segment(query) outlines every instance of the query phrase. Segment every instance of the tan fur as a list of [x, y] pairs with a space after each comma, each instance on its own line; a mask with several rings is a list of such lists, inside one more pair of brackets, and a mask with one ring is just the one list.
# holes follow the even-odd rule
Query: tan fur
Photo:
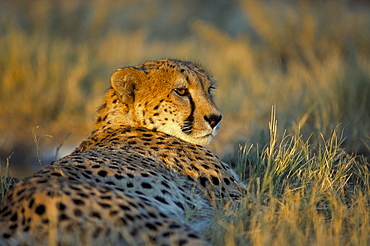
[[208, 245], [200, 233], [210, 225], [215, 207], [221, 208], [226, 203], [240, 200], [243, 196], [244, 189], [231, 169], [208, 150], [198, 144], [207, 144], [216, 133], [221, 117], [213, 102], [210, 89], [213, 85], [208, 75], [200, 68], [192, 63], [175, 60], [160, 60], [145, 63], [136, 67], [126, 67], [118, 70], [111, 76], [111, 88], [107, 91], [105, 99], [96, 119], [96, 130], [71, 154], [47, 166], [29, 178], [17, 183], [8, 194], [0, 209], [0, 245], [11, 245], [182, 245]]

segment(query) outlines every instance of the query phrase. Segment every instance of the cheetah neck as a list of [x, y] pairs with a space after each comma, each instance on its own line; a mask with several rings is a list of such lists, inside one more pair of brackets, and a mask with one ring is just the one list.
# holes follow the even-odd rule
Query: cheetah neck
[[133, 111], [128, 104], [123, 103], [112, 88], [110, 88], [105, 95], [105, 99], [103, 103], [98, 110], [96, 118], [95, 123], [97, 129], [102, 128], [108, 127], [123, 126], [134, 127], [138, 127], [137, 121], [136, 121], [134, 116]]

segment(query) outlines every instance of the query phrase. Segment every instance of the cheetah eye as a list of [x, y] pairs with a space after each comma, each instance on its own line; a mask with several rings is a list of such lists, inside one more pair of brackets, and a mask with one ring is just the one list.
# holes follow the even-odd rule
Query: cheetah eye
[[178, 88], [173, 90], [180, 96], [185, 96], [189, 94], [189, 93], [188, 89], [184, 88]]

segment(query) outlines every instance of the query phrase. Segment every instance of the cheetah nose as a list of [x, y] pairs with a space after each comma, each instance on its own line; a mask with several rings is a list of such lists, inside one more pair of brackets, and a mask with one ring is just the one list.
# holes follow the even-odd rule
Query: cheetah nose
[[204, 119], [209, 123], [212, 128], [213, 128], [221, 121], [222, 117], [222, 115], [217, 115], [213, 114], [209, 116], [204, 116]]

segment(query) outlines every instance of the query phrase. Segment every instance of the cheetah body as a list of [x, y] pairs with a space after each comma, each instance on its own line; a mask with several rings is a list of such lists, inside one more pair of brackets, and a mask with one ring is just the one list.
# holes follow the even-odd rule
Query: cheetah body
[[203, 70], [191, 63], [174, 60], [160, 60], [145, 63], [137, 67], [128, 67], [117, 70], [111, 77], [111, 87], [108, 91], [103, 105], [99, 110], [96, 122], [97, 128], [73, 153], [47, 166], [32, 176], [16, 184], [8, 194], [0, 210], [0, 235], [5, 245], [100, 245], [104, 244], [113, 245], [207, 245], [200, 232], [208, 227], [215, 209], [228, 202], [241, 199], [243, 190], [232, 170], [208, 150], [198, 144], [205, 144], [215, 135], [221, 118], [214, 104], [209, 90], [212, 86], [212, 81]]

